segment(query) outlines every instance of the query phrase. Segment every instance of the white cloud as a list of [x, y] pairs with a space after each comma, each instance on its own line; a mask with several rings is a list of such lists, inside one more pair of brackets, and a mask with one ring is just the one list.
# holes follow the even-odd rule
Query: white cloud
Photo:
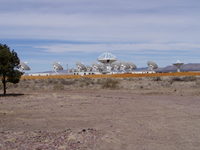
[[199, 2], [195, 0], [188, 1], [188, 0], [164, 0], [124, 0], [126, 1], [118, 0], [100, 0], [102, 1], [94, 0], [57, 0], [59, 1], [51, 0], [20, 0], [16, 1], [10, 0], [0, 0], [1, 3], [0, 8], [0, 39], [10, 38], [37, 39], [47, 39], [83, 41], [104, 41], [108, 42], [117, 41], [121, 41], [125, 42], [129, 41], [168, 42], [174, 41], [177, 42], [200, 42], [199, 38], [200, 32], [199, 28], [200, 24], [199, 11]]
[[52, 39], [67, 40], [92, 41], [154, 41], [158, 42], [180, 41], [199, 42], [200, 30], [197, 29], [200, 23], [198, 16], [194, 16], [170, 15], [164, 15], [156, 14], [158, 15], [146, 14], [130, 14], [126, 15], [122, 14], [121, 15], [87, 14], [49, 14], [31, 13], [27, 14], [21, 13], [16, 14], [12, 13], [1, 13], [0, 16], [1, 20], [0, 25], [0, 31], [1, 33], [0, 38], [21, 38]]
[[136, 51], [147, 50], [160, 51], [168, 51], [168, 52], [176, 50], [187, 50], [200, 49], [200, 44], [193, 44], [187, 43], [189, 44], [183, 43], [173, 43], [169, 44], [165, 43], [153, 43], [148, 44], [59, 44], [44, 46], [37, 46], [34, 48], [41, 48], [45, 50], [43, 51], [54, 53], [73, 52], [77, 51], [78, 52], [92, 52], [97, 51], [95, 52], [112, 51], [132, 51], [132, 52]]

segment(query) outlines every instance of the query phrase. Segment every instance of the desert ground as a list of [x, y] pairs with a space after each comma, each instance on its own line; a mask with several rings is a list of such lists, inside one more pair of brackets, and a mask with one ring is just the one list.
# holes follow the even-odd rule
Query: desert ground
[[200, 150], [200, 77], [153, 77], [151, 78], [137, 78], [115, 79], [90, 79], [86, 78], [80, 79], [57, 79], [35, 80], [23, 80], [18, 84], [14, 85], [8, 84], [8, 96], [0, 96], [0, 150], [34, 150], [97, 150]]

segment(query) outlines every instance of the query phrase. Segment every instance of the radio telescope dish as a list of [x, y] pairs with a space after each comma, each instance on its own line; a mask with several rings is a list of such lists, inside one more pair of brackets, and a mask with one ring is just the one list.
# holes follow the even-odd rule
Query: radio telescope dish
[[173, 64], [177, 69], [177, 73], [178, 72], [182, 71], [180, 69], [182, 65], [184, 65], [184, 63], [183, 63], [179, 60], [177, 60], [177, 62]]
[[120, 70], [121, 62], [117, 61], [116, 61], [111, 64], [112, 70], [118, 72]]
[[85, 71], [87, 71], [87, 67], [83, 64], [81, 62], [77, 62], [76, 64], [78, 72]]
[[61, 62], [54, 62], [53, 65], [53, 69], [57, 74], [59, 70], [60, 71], [64, 69], [63, 68], [61, 64], [59, 63]]
[[129, 66], [130, 71], [137, 69], [137, 67], [134, 63], [130, 62], [127, 62], [127, 63]]
[[28, 67], [27, 63], [23, 62], [20, 62], [19, 67], [20, 70], [23, 71], [27, 71], [31, 70], [29, 66]]
[[129, 67], [129, 65], [125, 62], [121, 62], [120, 65], [120, 69], [119, 67], [120, 71], [121, 71], [125, 72]]
[[108, 52], [106, 52], [102, 54], [98, 57], [98, 61], [104, 64], [110, 64], [116, 61], [117, 60], [116, 57], [112, 54]]
[[91, 72], [93, 68], [90, 66], [86, 66], [86, 68], [87, 72]]
[[97, 72], [102, 72], [103, 70], [103, 65], [101, 64], [96, 63], [92, 64], [92, 71]]
[[147, 62], [148, 68], [148, 70], [154, 71], [153, 70], [158, 68], [158, 66], [155, 62], [151, 61], [149, 61]]

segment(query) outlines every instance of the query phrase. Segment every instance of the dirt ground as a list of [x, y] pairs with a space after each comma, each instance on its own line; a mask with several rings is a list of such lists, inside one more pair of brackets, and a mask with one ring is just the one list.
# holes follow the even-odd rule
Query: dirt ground
[[94, 89], [90, 88], [74, 89], [64, 89], [57, 91], [26, 91], [21, 94], [15, 95], [11, 94], [6, 97], [0, 97], [0, 150], [6, 150], [16, 149], [23, 150], [30, 150], [34, 149], [41, 150], [45, 149], [52, 150], [56, 149], [63, 150], [154, 150], [200, 150], [200, 89], [193, 86], [193, 83], [188, 83], [194, 88], [184, 88], [183, 83], [174, 83], [174, 87], [147, 89], [144, 88], [132, 89], [119, 88], [115, 89]]

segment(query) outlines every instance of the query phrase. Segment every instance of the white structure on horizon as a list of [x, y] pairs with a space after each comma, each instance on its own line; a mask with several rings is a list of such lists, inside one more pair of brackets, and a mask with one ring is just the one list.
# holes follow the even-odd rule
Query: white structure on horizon
[[62, 71], [63, 69], [63, 68], [60, 62], [54, 62], [53, 65], [53, 69], [56, 74], [58, 74], [58, 71]]
[[19, 68], [19, 69], [21, 72], [26, 71], [30, 71], [31, 69], [27, 64], [27, 62], [24, 62], [20, 61]]
[[98, 58], [97, 60], [104, 65], [103, 73], [107, 73], [111, 72], [112, 67], [111, 66], [112, 63], [116, 61], [117, 61], [116, 55], [115, 57], [113, 54], [112, 54], [108, 52], [104, 52], [106, 53], [101, 54]]
[[173, 64], [177, 69], [177, 72], [181, 72], [181, 70], [180, 70], [182, 65], [184, 65], [184, 63], [183, 63], [179, 60], [177, 60], [177, 62]]
[[148, 61], [147, 63], [148, 67], [148, 71], [153, 71], [158, 68], [158, 66], [155, 62], [151, 61]]
[[86, 72], [87, 71], [87, 67], [82, 63], [80, 62], [76, 62], [77, 71], [80, 72]]

